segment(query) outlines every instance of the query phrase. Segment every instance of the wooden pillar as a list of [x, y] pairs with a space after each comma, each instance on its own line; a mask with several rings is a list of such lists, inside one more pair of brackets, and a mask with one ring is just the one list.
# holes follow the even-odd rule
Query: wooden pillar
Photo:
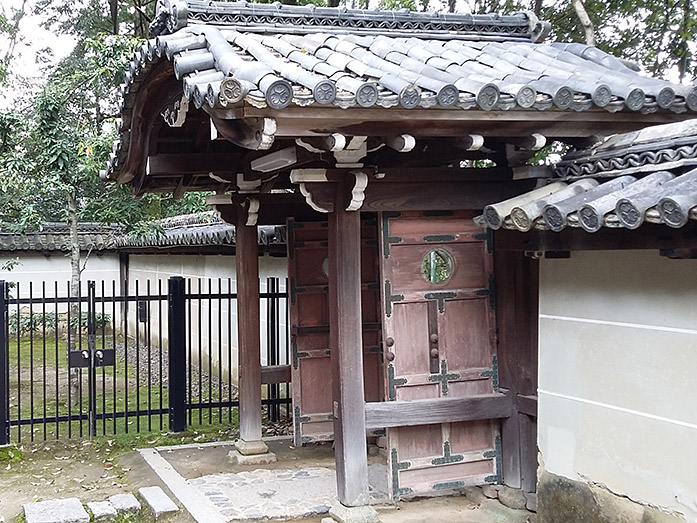
[[537, 332], [538, 310], [538, 261], [525, 257], [524, 252], [496, 250], [495, 255], [497, 319], [499, 328], [498, 353], [500, 386], [509, 391], [513, 399], [513, 408], [511, 416], [502, 421], [502, 449], [503, 481], [508, 486], [522, 489], [527, 492], [534, 492], [536, 488], [537, 456], [536, 428], [537, 388]]
[[261, 372], [260, 349], [260, 309], [258, 253], [258, 239], [256, 226], [246, 226], [247, 212], [242, 206], [238, 206], [236, 232], [236, 257], [237, 313], [238, 339], [238, 377], [240, 438], [236, 444], [237, 450], [243, 455], [267, 453], [268, 448], [261, 440]]
[[344, 184], [337, 184], [334, 212], [329, 215], [329, 273], [330, 335], [332, 364], [335, 453], [338, 497], [341, 504], [348, 506], [358, 506], [368, 504], [368, 491], [366, 431], [365, 422], [361, 303], [360, 240], [360, 214], [356, 211], [346, 211]]

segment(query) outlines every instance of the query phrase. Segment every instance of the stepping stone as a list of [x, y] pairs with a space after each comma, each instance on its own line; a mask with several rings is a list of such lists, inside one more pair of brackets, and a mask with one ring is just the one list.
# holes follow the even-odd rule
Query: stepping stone
[[29, 503], [24, 505], [24, 511], [26, 523], [90, 523], [90, 518], [79, 499], [75, 498], [68, 498], [64, 499], [60, 499]]
[[329, 516], [340, 523], [380, 523], [378, 515], [375, 509], [370, 506], [365, 506], [349, 507], [345, 506], [340, 503], [336, 503], [329, 512]]
[[180, 509], [177, 506], [160, 487], [156, 486], [140, 488], [138, 492], [150, 508], [153, 514], [156, 519], [163, 515], [170, 513], [176, 512]]
[[117, 516], [117, 512], [113, 505], [108, 501], [98, 501], [94, 502], [88, 502], [87, 505], [88, 509], [91, 511], [95, 521], [108, 521], [115, 520]]
[[111, 503], [118, 513], [137, 513], [141, 510], [141, 505], [134, 495], [129, 493], [130, 494], [116, 494], [109, 497], [109, 502]]

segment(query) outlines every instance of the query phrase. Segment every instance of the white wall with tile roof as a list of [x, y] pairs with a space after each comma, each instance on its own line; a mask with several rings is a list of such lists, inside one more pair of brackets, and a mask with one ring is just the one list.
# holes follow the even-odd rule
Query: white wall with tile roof
[[[236, 292], [235, 256], [227, 255], [129, 255], [129, 294], [136, 295], [135, 281], [138, 281], [138, 292], [146, 294], [150, 281], [150, 293], [157, 293], [159, 288], [163, 294], [167, 294], [167, 279], [173, 276], [181, 276], [187, 279], [187, 292], [201, 293]], [[198, 300], [191, 300], [191, 355], [193, 363], [198, 363], [200, 346], [200, 360], [207, 363], [209, 357], [213, 363], [212, 372], [226, 379], [231, 377], [233, 382], [237, 383], [237, 340], [236, 303], [225, 300], [204, 300], [199, 305]], [[282, 292], [286, 289], [287, 259], [264, 255], [259, 258], [260, 292], [267, 292], [267, 278], [279, 278]], [[151, 332], [156, 333], [162, 325], [163, 344], [167, 344], [167, 309], [165, 301], [161, 310], [154, 303], [150, 309], [150, 320]], [[261, 354], [262, 364], [267, 364], [267, 329], [269, 324], [266, 299], [261, 300]], [[289, 363], [285, 357], [286, 350], [287, 312], [285, 301], [282, 300], [279, 321], [281, 364]], [[135, 303], [130, 306], [129, 329], [132, 334], [136, 332]], [[141, 338], [147, 334], [142, 324], [138, 327]]]
[[541, 465], [548, 471], [571, 479], [603, 484], [613, 492], [639, 502], [682, 513], [690, 521], [697, 521], [697, 444], [697, 260], [673, 260], [659, 256], [658, 251], [597, 251], [593, 252], [572, 252], [570, 259], [544, 259], [540, 266], [539, 371], [539, 404], [538, 437]]

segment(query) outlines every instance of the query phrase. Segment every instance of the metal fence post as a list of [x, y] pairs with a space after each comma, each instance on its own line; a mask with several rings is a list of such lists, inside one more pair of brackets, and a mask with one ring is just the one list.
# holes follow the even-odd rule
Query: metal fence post
[[185, 281], [183, 277], [175, 276], [168, 279], [168, 331], [169, 353], [169, 429], [174, 432], [181, 432], [187, 430], [186, 389], [186, 323], [185, 292]]
[[88, 348], [89, 354], [88, 381], [88, 411], [89, 433], [90, 437], [97, 437], [97, 422], [96, 373], [97, 362], [96, 347], [96, 300], [95, 296], [96, 290], [95, 281], [88, 281], [87, 324]]
[[9, 416], [9, 381], [8, 377], [9, 371], [9, 367], [7, 337], [8, 324], [7, 319], [7, 284], [4, 280], [0, 280], [0, 445], [6, 445], [10, 443]]

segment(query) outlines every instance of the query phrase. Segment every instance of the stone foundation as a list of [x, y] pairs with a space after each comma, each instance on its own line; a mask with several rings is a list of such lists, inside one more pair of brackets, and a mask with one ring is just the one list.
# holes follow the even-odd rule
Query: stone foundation
[[622, 496], [615, 495], [607, 489], [580, 481], [575, 481], [543, 471], [538, 478], [537, 499], [538, 523], [558, 523], [562, 521], [566, 523], [685, 523], [685, 518], [665, 513], [655, 508], [642, 505]]

